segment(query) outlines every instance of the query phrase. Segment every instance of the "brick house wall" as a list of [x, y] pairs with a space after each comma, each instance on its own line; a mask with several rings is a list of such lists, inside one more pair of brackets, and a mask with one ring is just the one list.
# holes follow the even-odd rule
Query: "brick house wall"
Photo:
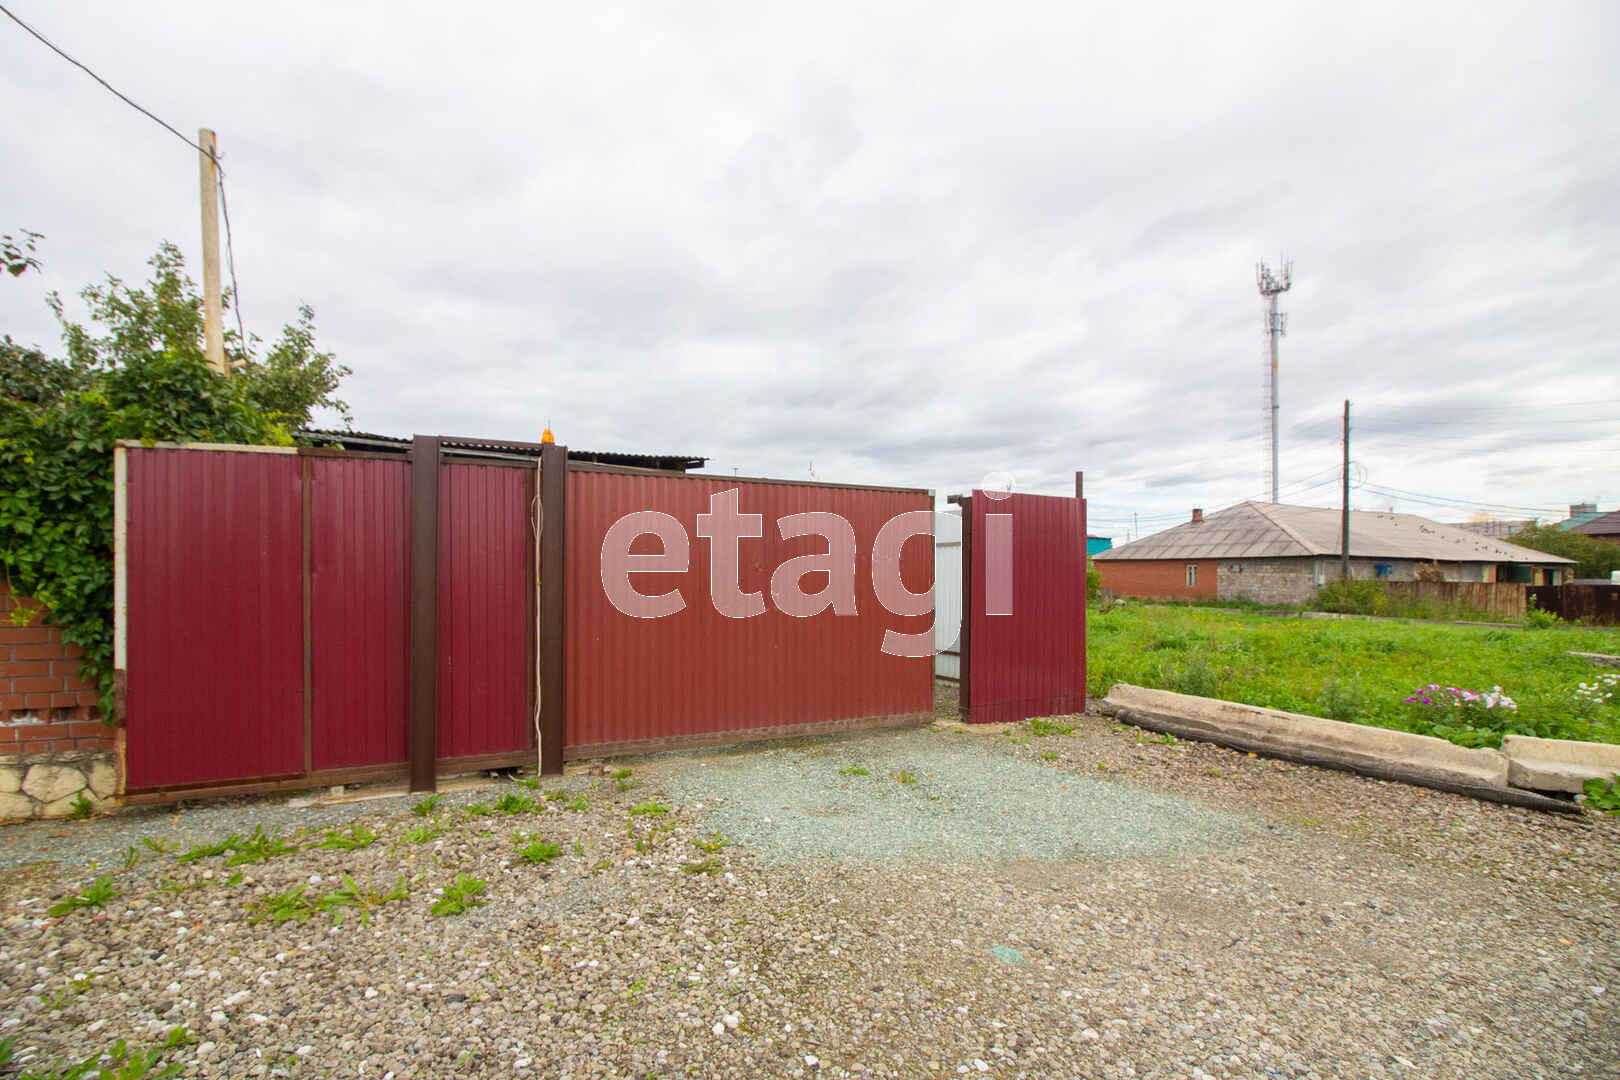
[[17, 626], [11, 619], [20, 602], [0, 583], [0, 755], [29, 755], [111, 751], [114, 741], [114, 730], [102, 723], [96, 706], [100, 693], [79, 677], [80, 647], [63, 643], [61, 631], [36, 615], [29, 625]]
[[[1183, 560], [1119, 560], [1097, 560], [1094, 564], [1102, 575], [1102, 587], [1113, 591], [1115, 595], [1152, 599], [1189, 600], [1214, 600], [1217, 596], [1217, 561], [1207, 559]], [[1188, 567], [1195, 567], [1196, 585], [1188, 586]]]

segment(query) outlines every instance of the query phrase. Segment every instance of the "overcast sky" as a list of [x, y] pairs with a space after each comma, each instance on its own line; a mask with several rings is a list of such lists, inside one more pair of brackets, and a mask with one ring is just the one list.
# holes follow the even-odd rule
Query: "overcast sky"
[[[125, 93], [186, 133], [218, 129], [246, 322], [268, 338], [306, 301], [316, 309], [319, 342], [355, 370], [345, 389], [358, 429], [535, 439], [547, 421], [574, 448], [704, 454], [722, 472], [915, 486], [959, 493], [1000, 471], [1021, 491], [1064, 493], [1084, 468], [1095, 533], [1146, 532], [1266, 491], [1265, 344], [1254, 262], [1294, 259], [1281, 366], [1283, 502], [1336, 504], [1341, 401], [1353, 400], [1354, 505], [1460, 520], [1493, 503], [1502, 517], [1550, 516], [1573, 500], [1620, 500], [1620, 12], [1614, 3], [1035, 5], [669, 3], [576, 5], [5, 1], [7, 7]], [[57, 344], [44, 292], [70, 293], [106, 271], [134, 280], [164, 238], [198, 262], [197, 154], [0, 18], [0, 231], [41, 231], [45, 274], [0, 284], [0, 329], [30, 343]]]

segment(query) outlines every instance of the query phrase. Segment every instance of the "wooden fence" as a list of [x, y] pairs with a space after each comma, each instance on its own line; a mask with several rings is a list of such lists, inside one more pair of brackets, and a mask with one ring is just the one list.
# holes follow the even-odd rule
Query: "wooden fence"
[[1386, 583], [1392, 607], [1407, 603], [1432, 606], [1438, 609], [1469, 609], [1503, 622], [1522, 621], [1526, 615], [1526, 585], [1516, 583], [1484, 582], [1441, 582], [1404, 581]]
[[1566, 621], [1613, 625], [1620, 624], [1620, 585], [1588, 585], [1534, 586], [1528, 588], [1529, 601], [1542, 610], [1550, 611]]

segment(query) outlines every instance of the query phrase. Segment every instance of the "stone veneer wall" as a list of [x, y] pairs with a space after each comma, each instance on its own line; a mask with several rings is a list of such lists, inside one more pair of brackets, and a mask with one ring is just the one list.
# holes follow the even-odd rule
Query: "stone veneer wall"
[[1257, 603], [1289, 607], [1301, 607], [1309, 604], [1315, 597], [1314, 559], [1306, 557], [1294, 558], [1226, 560], [1218, 562], [1216, 576], [1218, 598], [1224, 600], [1246, 599]]
[[81, 794], [96, 804], [112, 797], [117, 788], [113, 730], [101, 722], [96, 706], [98, 692], [79, 677], [79, 647], [63, 643], [60, 629], [35, 616], [22, 625], [12, 620], [18, 606], [33, 607], [32, 602], [20, 601], [0, 584], [0, 819], [68, 815]]

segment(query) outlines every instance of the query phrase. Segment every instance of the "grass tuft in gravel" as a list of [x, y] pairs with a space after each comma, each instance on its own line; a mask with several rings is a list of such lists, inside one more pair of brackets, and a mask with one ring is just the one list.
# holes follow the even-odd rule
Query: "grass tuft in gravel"
[[563, 806], [564, 810], [576, 812], [583, 812], [589, 810], [589, 804], [588, 800], [585, 796], [581, 795], [572, 798], [565, 802]]
[[379, 838], [379, 834], [369, 828], [363, 822], [355, 822], [346, 833], [336, 829], [328, 830], [323, 840], [315, 846], [320, 848], [353, 851], [368, 847]]
[[401, 837], [402, 841], [413, 844], [421, 844], [429, 842], [444, 835], [445, 829], [441, 822], [434, 820], [412, 828], [404, 832]]
[[511, 816], [533, 812], [537, 808], [535, 802], [528, 796], [514, 792], [509, 792], [502, 795], [495, 803], [493, 808], [495, 812], [504, 815]]
[[561, 854], [561, 848], [555, 843], [543, 840], [535, 839], [531, 840], [520, 836], [518, 840], [519, 846], [518, 853], [522, 858], [531, 863], [538, 864], [548, 864]]
[[655, 801], [649, 801], [630, 808], [629, 814], [633, 816], [663, 816], [669, 813], [670, 807]]
[[1057, 735], [1067, 736], [1073, 734], [1075, 729], [1073, 724], [1053, 719], [1043, 718], [1031, 718], [1029, 722], [1030, 734], [1039, 737], [1045, 737]]
[[441, 917], [459, 915], [475, 907], [481, 906], [487, 902], [482, 896], [487, 887], [483, 880], [467, 873], [459, 873], [451, 884], [445, 887], [440, 898], [432, 905], [431, 914]]
[[346, 872], [341, 877], [340, 887], [318, 898], [315, 905], [318, 909], [332, 914], [334, 925], [342, 925], [346, 907], [357, 910], [362, 927], [368, 925], [372, 911], [388, 903], [405, 900], [409, 894], [405, 878], [400, 874], [393, 888], [385, 892], [372, 885], [361, 886]]
[[109, 875], [96, 878], [82, 893], [69, 896], [47, 909], [47, 914], [54, 917], [64, 916], [84, 908], [100, 907], [120, 894]]
[[719, 872], [721, 865], [718, 859], [711, 857], [700, 861], [684, 863], [681, 868], [683, 873], [690, 875], [713, 875]]
[[870, 776], [870, 770], [860, 766], [851, 766], [839, 769], [840, 775], [853, 776]]
[[706, 837], [692, 839], [692, 844], [703, 852], [711, 854], [718, 851], [727, 845], [729, 841], [725, 836], [719, 833], [713, 833]]
[[427, 817], [433, 814], [443, 797], [443, 793], [433, 793], [419, 800], [410, 808], [412, 813], [420, 817]]

